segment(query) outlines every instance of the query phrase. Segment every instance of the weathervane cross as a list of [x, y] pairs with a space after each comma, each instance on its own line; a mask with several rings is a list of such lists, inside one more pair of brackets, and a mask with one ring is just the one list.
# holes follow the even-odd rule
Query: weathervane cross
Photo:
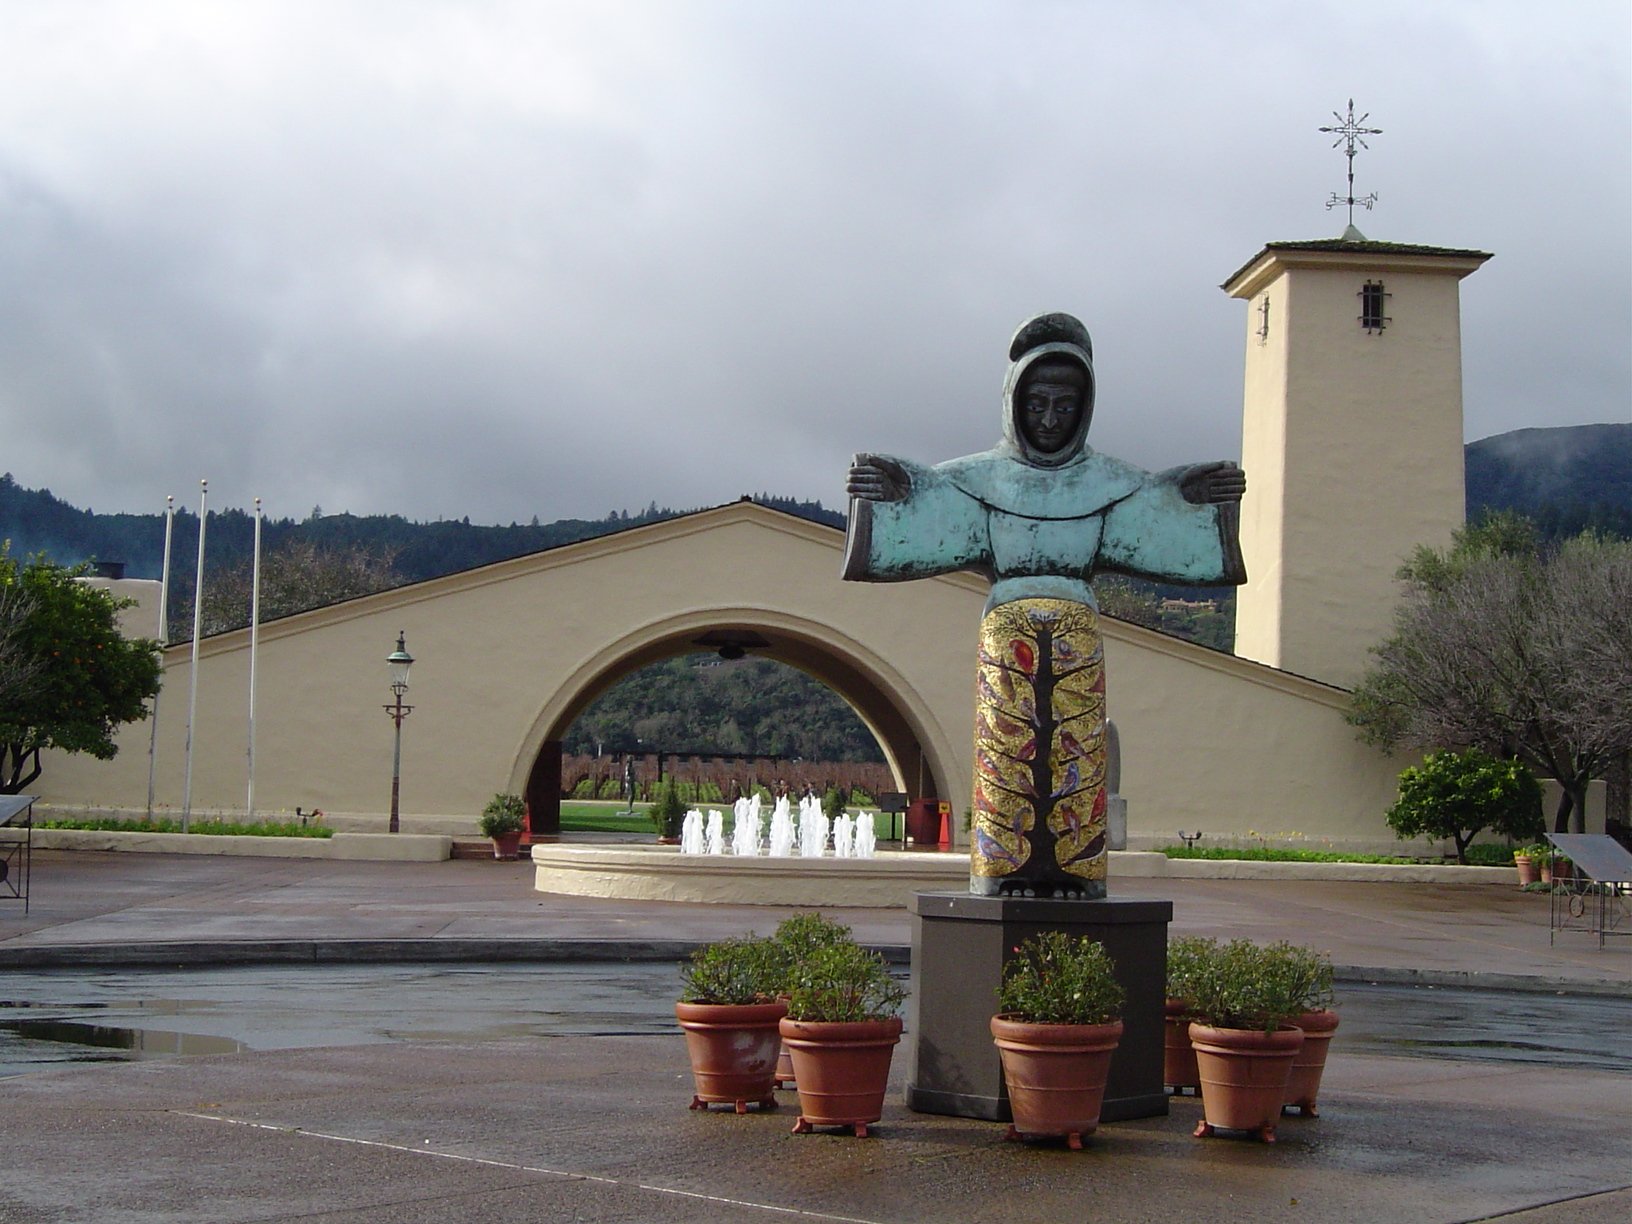
[[1338, 135], [1332, 146], [1346, 145], [1348, 193], [1345, 197], [1333, 192], [1326, 205], [1328, 210], [1345, 203], [1348, 208], [1348, 222], [1352, 227], [1354, 206], [1358, 203], [1369, 211], [1379, 199], [1375, 191], [1366, 197], [1357, 198], [1354, 193], [1354, 162], [1356, 147], [1370, 149], [1363, 137], [1382, 133], [1382, 129], [1362, 126], [1369, 117], [1369, 112], [1356, 119], [1354, 112], [1354, 103], [1351, 97], [1346, 117], [1334, 111], [1334, 118], [1339, 121], [1337, 126], [1324, 126], [1318, 129], [1322, 133]]

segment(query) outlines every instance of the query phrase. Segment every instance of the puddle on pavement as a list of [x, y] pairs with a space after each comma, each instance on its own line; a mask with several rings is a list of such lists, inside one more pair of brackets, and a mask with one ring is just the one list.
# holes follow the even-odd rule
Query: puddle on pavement
[[26, 1020], [7, 1023], [0, 1027], [27, 1041], [52, 1042], [103, 1050], [119, 1051], [134, 1058], [162, 1056], [231, 1054], [247, 1049], [241, 1042], [229, 1038], [151, 1029], [135, 1029], [64, 1020]]
[[636, 1035], [674, 1032], [673, 1001], [679, 978], [674, 964], [623, 964], [244, 967], [165, 971], [59, 970], [0, 974], [0, 1077], [67, 1064], [263, 1050], [427, 1040], [470, 1041], [557, 1035]]
[[[570, 1035], [673, 1035], [678, 969], [669, 963], [374, 965], [244, 967], [165, 971], [67, 970], [7, 973], [0, 977], [0, 1077], [79, 1063], [412, 1041], [473, 1041]], [[1582, 1067], [1632, 1074], [1632, 1051], [1605, 1042], [1605, 1034], [1620, 1031], [1626, 1000], [1416, 987], [1347, 985], [1339, 989], [1340, 1047], [1376, 1054]]]

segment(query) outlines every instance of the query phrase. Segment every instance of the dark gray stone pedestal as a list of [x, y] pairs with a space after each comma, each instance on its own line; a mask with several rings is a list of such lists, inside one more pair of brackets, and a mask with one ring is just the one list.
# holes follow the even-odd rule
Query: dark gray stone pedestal
[[1117, 976], [1126, 993], [1123, 1038], [1113, 1060], [1101, 1117], [1104, 1122], [1168, 1114], [1168, 1102], [1163, 1080], [1163, 1039], [1167, 930], [1173, 912], [1169, 901], [1070, 900], [985, 897], [949, 892], [915, 894], [911, 904], [913, 919], [912, 965], [914, 992], [908, 1023], [911, 1046], [907, 1105], [915, 1111], [1009, 1122], [1011, 1118], [1000, 1062], [989, 1028], [1004, 963], [1026, 937], [1054, 929], [1102, 942], [1116, 964]]

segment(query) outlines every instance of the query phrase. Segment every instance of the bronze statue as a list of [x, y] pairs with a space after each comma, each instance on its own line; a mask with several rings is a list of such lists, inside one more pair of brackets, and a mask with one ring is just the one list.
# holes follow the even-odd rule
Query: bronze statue
[[1105, 694], [1102, 644], [1090, 578], [1102, 570], [1190, 584], [1238, 584], [1246, 580], [1237, 538], [1238, 510], [1246, 475], [1232, 462], [1212, 462], [1152, 474], [1095, 452], [1085, 444], [1094, 408], [1093, 348], [1085, 327], [1069, 314], [1047, 314], [1025, 322], [1011, 341], [1003, 398], [1002, 441], [991, 450], [928, 467], [897, 458], [858, 453], [849, 472], [850, 514], [844, 578], [862, 581], [900, 581], [966, 569], [990, 581], [977, 658], [971, 891], [978, 894], [1102, 897], [1106, 864]]

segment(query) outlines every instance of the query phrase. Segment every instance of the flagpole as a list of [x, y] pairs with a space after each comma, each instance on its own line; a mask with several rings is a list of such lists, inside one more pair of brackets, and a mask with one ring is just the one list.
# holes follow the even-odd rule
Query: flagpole
[[252, 823], [254, 819], [255, 732], [256, 675], [260, 613], [260, 584], [262, 525], [262, 498], [256, 497], [255, 502], [255, 520], [252, 577], [252, 593], [249, 670], [248, 751], [248, 783], [246, 799], [246, 822]]
[[[159, 601], [159, 623], [157, 639], [160, 649], [161, 675], [163, 668], [163, 652], [168, 644], [168, 596], [174, 515], [174, 496], [168, 496], [165, 517], [165, 530]], [[156, 758], [159, 700], [162, 684], [154, 693], [151, 717], [147, 806], [147, 819], [152, 822], [155, 803]]]
[[194, 597], [189, 708], [186, 733], [186, 759], [182, 822], [182, 833], [189, 832], [193, 771], [193, 735], [196, 713], [204, 580], [205, 539], [207, 523], [207, 480], [201, 480], [198, 550]]

